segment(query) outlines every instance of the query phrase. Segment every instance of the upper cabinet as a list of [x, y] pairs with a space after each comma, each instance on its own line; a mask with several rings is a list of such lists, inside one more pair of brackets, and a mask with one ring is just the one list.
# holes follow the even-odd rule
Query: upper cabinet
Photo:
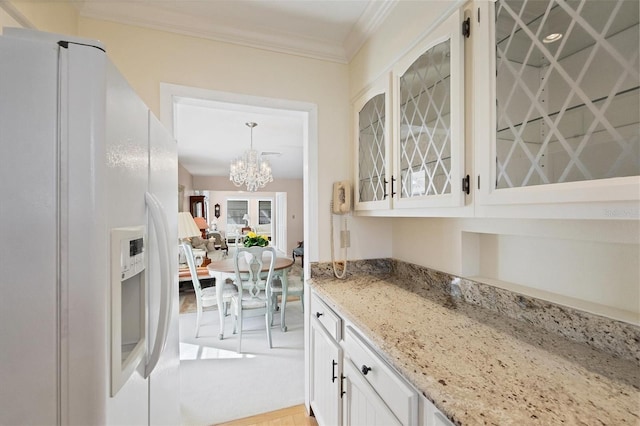
[[390, 132], [391, 124], [390, 119], [391, 103], [389, 91], [389, 78], [383, 78], [355, 102], [354, 107], [355, 137], [357, 151], [355, 168], [356, 172], [354, 194], [355, 192], [354, 209], [359, 210], [387, 209], [391, 207], [391, 200], [389, 183], [392, 178], [391, 165], [391, 143]]
[[480, 0], [467, 3], [409, 48], [401, 58], [389, 66], [390, 74], [374, 85], [353, 105], [356, 133], [356, 211], [362, 215], [413, 216], [462, 216], [527, 218], [640, 219], [640, 129], [639, 2], [635, 0], [592, 1], [588, 0]]
[[496, 2], [476, 2], [473, 33], [473, 113], [477, 197], [475, 214], [491, 216], [601, 218], [637, 218], [640, 195], [640, 98], [639, 47], [639, 4], [637, 0], [585, 1], [542, 0], [525, 2], [512, 0], [500, 0]]
[[394, 65], [391, 74], [380, 79], [354, 103], [356, 153], [355, 178], [355, 209], [362, 212], [376, 210], [391, 214], [398, 209], [421, 208], [420, 213], [429, 214], [425, 208], [464, 206], [462, 183], [464, 172], [464, 56], [461, 12], [456, 12], [431, 32]]
[[462, 190], [462, 178], [464, 170], [464, 49], [461, 28], [462, 19], [460, 13], [456, 12], [398, 62], [393, 70], [394, 122], [398, 124], [393, 128], [394, 148], [394, 176], [397, 180], [395, 187], [394, 208], [460, 206], [464, 203], [464, 194]]

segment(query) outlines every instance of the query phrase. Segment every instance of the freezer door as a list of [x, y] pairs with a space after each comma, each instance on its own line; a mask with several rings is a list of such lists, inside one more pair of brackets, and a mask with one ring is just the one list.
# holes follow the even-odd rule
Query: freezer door
[[[178, 179], [177, 147], [175, 141], [153, 114], [149, 113], [149, 136], [150, 150], [149, 192], [159, 200], [167, 216], [168, 227], [170, 279], [169, 291], [171, 311], [164, 351], [149, 378], [150, 398], [150, 425], [180, 425], [179, 362], [179, 326], [178, 322], [179, 306], [177, 267], [177, 241]], [[158, 250], [157, 234], [150, 229], [148, 240], [151, 254], [148, 258], [149, 266], [148, 292], [149, 296], [149, 339], [152, 343], [157, 330], [157, 314], [161, 304], [160, 297], [160, 259], [157, 254]]]

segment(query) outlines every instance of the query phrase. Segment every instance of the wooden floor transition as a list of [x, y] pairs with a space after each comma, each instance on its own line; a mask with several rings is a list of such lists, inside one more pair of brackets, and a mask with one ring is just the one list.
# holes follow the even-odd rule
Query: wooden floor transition
[[318, 425], [314, 417], [307, 416], [305, 406], [303, 404], [271, 412], [261, 414], [217, 425], [218, 426], [318, 426]]

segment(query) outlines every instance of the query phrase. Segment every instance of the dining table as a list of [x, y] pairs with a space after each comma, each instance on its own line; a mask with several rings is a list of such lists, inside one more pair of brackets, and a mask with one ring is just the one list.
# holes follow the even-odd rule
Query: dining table
[[[216, 286], [215, 284], [219, 316], [220, 320], [219, 337], [221, 341], [224, 337], [224, 331], [225, 311], [222, 307], [224, 302], [223, 297], [224, 282], [228, 278], [235, 279], [235, 272], [234, 259], [232, 257], [217, 261], [213, 261], [206, 266], [210, 276], [215, 278]], [[280, 309], [281, 325], [281, 330], [286, 333], [287, 330], [285, 319], [286, 304], [288, 292], [288, 273], [295, 261], [291, 258], [282, 256], [277, 256], [274, 268], [274, 277], [279, 277], [282, 284], [282, 297]], [[238, 261], [239, 272], [248, 274], [249, 270], [249, 265], [242, 257]], [[269, 268], [268, 262], [265, 262], [261, 272], [268, 272]]]

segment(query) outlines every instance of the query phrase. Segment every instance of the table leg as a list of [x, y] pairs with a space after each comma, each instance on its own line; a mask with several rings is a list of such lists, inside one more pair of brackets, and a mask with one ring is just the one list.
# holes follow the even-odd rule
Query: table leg
[[281, 314], [281, 330], [286, 333], [287, 329], [285, 319], [286, 306], [288, 294], [288, 267], [282, 271], [281, 282], [282, 280], [282, 300], [280, 308]]

